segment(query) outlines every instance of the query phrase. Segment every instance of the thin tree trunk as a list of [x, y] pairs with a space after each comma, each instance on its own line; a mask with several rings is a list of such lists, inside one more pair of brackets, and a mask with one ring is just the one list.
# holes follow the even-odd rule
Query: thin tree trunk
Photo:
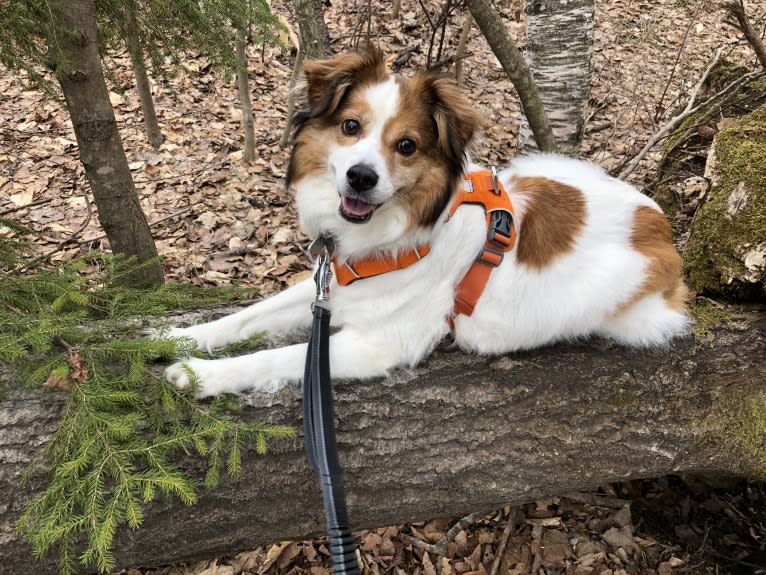
[[[384, 526], [439, 517], [454, 517], [594, 488], [615, 481], [683, 473], [708, 473], [766, 478], [766, 311], [763, 307], [743, 313], [728, 309], [730, 323], [698, 341], [689, 335], [660, 350], [629, 349], [599, 340], [557, 345], [501, 357], [479, 357], [441, 349], [416, 369], [396, 371], [390, 378], [365, 381], [335, 381], [334, 391], [340, 458], [343, 466], [351, 521], [354, 528]], [[228, 555], [276, 540], [308, 537], [325, 531], [318, 481], [306, 463], [301, 437], [272, 443], [266, 456], [243, 450], [242, 476], [224, 479], [216, 490], [203, 492], [194, 507], [159, 499], [148, 505], [143, 526], [136, 530], [119, 529], [115, 551], [118, 566], [147, 566]], [[54, 428], [66, 397], [64, 392], [47, 392], [12, 383], [0, 364], [0, 380], [6, 387], [0, 410], [0, 573], [52, 573], [55, 562], [35, 562], [14, 526], [26, 502], [43, 488], [46, 478], [34, 474], [25, 490], [18, 487], [22, 474]], [[242, 397], [248, 419], [301, 426], [301, 401], [287, 389], [275, 395], [253, 393]], [[201, 478], [206, 471], [202, 463], [190, 457], [187, 467]], [[185, 321], [200, 321], [199, 311]]]
[[398, 19], [399, 17], [401, 6], [401, 0], [393, 0], [392, 8], [390, 16], [391, 19], [394, 20]]
[[151, 88], [144, 60], [143, 49], [140, 42], [138, 31], [138, 26], [132, 6], [125, 4], [124, 11], [126, 22], [126, 43], [134, 73], [144, 119], [144, 123], [148, 142], [155, 150], [164, 142], [164, 137], [159, 127], [151, 92]]
[[253, 162], [255, 159], [255, 141], [252, 111], [252, 106], [249, 89], [249, 82], [246, 50], [247, 34], [246, 25], [237, 26], [235, 43], [236, 47], [237, 69], [237, 83], [242, 115], [242, 120], [244, 135], [244, 153], [243, 157], [246, 162]]
[[321, 0], [294, 0], [294, 6], [299, 27], [301, 49], [306, 59], [322, 59], [332, 54], [329, 33], [323, 15]]
[[[49, 40], [54, 50], [58, 50], [56, 76], [61, 86], [73, 125], [82, 162], [95, 199], [100, 221], [106, 233], [113, 252], [136, 257], [140, 263], [156, 258], [158, 254], [134, 185], [109, 98], [98, 50], [95, 0], [52, 0], [48, 3], [53, 19]], [[162, 266], [157, 262], [144, 266], [125, 281], [163, 283]]]
[[290, 82], [290, 90], [288, 98], [288, 107], [285, 127], [281, 136], [279, 143], [280, 148], [285, 148], [289, 144], [293, 118], [295, 113], [295, 96], [293, 93], [293, 89], [295, 85], [302, 65], [303, 55], [302, 51], [299, 49], [296, 55], [296, 60], [292, 72]]
[[[581, 141], [590, 93], [590, 84], [592, 72], [593, 26], [594, 0], [572, 0], [565, 2], [558, 0], [526, 0], [526, 24], [528, 44], [526, 57], [545, 108], [555, 137], [561, 152], [577, 156]], [[519, 151], [528, 152], [537, 149], [528, 121], [522, 121], [519, 133]]]
[[462, 84], [464, 80], [463, 73], [463, 61], [465, 54], [468, 40], [473, 23], [473, 15], [469, 12], [466, 17], [459, 37], [458, 46], [455, 53], [455, 75], [457, 83]]
[[539, 149], [543, 151], [552, 152], [557, 150], [557, 145], [536, 85], [525, 60], [511, 39], [503, 22], [489, 0], [466, 0], [466, 4], [486, 39], [490, 47], [514, 85], [521, 101], [522, 109], [530, 125]]

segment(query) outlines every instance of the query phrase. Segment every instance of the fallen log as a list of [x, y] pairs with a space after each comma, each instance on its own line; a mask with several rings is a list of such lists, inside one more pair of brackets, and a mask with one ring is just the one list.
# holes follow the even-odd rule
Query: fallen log
[[[441, 348], [418, 369], [399, 371], [387, 380], [336, 382], [338, 440], [352, 525], [360, 528], [465, 514], [591, 488], [618, 480], [683, 473], [766, 477], [766, 309], [731, 312], [730, 321], [699, 340], [689, 336], [662, 350], [631, 350], [600, 340], [559, 345], [498, 358], [475, 357]], [[272, 443], [266, 456], [244, 453], [242, 474], [205, 493], [194, 507], [157, 500], [150, 504], [139, 530], [120, 529], [114, 553], [119, 566], [149, 566], [232, 554], [272, 541], [322, 534], [325, 522], [316, 478], [306, 465], [301, 437]], [[27, 501], [44, 486], [38, 476], [23, 490], [19, 478], [54, 428], [65, 399], [64, 393], [6, 386], [0, 409], [0, 573], [55, 573], [55, 560], [37, 561], [13, 527]], [[289, 389], [275, 395], [243, 395], [252, 419], [301, 426], [301, 402]], [[204, 474], [198, 461], [189, 460], [190, 470]]]

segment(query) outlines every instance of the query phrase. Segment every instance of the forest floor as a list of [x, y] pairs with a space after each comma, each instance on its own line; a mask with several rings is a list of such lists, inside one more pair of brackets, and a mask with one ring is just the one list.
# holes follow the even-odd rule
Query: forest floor
[[[308, 274], [305, 237], [298, 230], [295, 208], [283, 182], [290, 151], [277, 145], [284, 127], [294, 55], [287, 48], [250, 48], [249, 59], [258, 158], [251, 164], [242, 163], [242, 138], [236, 86], [199, 55], [186, 55], [184, 68], [167, 82], [154, 85], [155, 103], [166, 141], [155, 151], [145, 142], [139, 103], [127, 57], [119, 53], [106, 56], [111, 95], [131, 169], [168, 278], [203, 285], [237, 284], [258, 287], [262, 296], [274, 293]], [[411, 539], [436, 542], [456, 519], [440, 519], [417, 525], [387, 527], [359, 533], [365, 573], [489, 574], [496, 555], [502, 554], [497, 573], [612, 575], [669, 575], [673, 573], [748, 573], [748, 562], [766, 564], [751, 553], [766, 545], [766, 495], [763, 484], [740, 482], [717, 488], [693, 478], [653, 478], [603, 487], [598, 494], [563, 497], [532, 503], [519, 509], [504, 552], [497, 551], [512, 510], [498, 510], [457, 534], [444, 556], [425, 552]], [[592, 90], [581, 155], [616, 173], [681, 106], [720, 46], [729, 62], [754, 68], [755, 58], [737, 30], [724, 22], [725, 14], [717, 2], [705, 0], [612, 0], [597, 2]], [[79, 159], [72, 127], [62, 105], [0, 68], [0, 211], [37, 231], [36, 248], [57, 263], [89, 250], [108, 250]], [[473, 30], [464, 67], [466, 93], [487, 120], [484, 133], [472, 152], [477, 163], [502, 165], [514, 158], [520, 111], [515, 91], [479, 33]], [[321, 541], [277, 544], [232, 557], [188, 565], [127, 570], [128, 575], [237, 575], [241, 573], [323, 575], [330, 572], [326, 549]], [[436, 2], [405, 2], [398, 20], [391, 20], [389, 4], [373, 1], [370, 33], [391, 63], [408, 48], [416, 48], [400, 71], [405, 74], [425, 66], [431, 33], [423, 6], [430, 7], [429, 18], [437, 16]], [[363, 14], [367, 2], [333, 3], [324, 9], [336, 52], [356, 46], [368, 26]], [[660, 144], [628, 179], [649, 194], [663, 152]], [[500, 6], [510, 31], [523, 50], [525, 30], [519, 1]], [[459, 10], [449, 19], [442, 57], [453, 53], [464, 16]], [[747, 5], [763, 29], [766, 3], [762, 0]], [[289, 8], [275, 1], [275, 10], [295, 24]], [[688, 218], [674, 221], [679, 236]], [[0, 227], [0, 236], [14, 233]]]

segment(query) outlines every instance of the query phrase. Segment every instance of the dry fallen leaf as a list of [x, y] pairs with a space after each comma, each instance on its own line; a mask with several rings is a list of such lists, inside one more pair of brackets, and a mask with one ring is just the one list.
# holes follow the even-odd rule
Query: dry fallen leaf
[[68, 375], [58, 375], [52, 373], [46, 380], [42, 385], [45, 387], [55, 389], [60, 389], [69, 392], [71, 392], [73, 388]]

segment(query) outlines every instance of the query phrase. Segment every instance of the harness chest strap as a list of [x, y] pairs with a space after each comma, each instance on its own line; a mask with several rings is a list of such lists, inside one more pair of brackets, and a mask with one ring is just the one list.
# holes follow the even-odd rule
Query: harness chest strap
[[481, 252], [458, 285], [454, 310], [454, 316], [461, 315], [471, 316], [494, 268], [500, 265], [506, 252], [512, 250], [516, 242], [516, 231], [513, 219], [513, 208], [510, 198], [494, 171], [477, 171], [466, 174], [463, 188], [453, 203], [447, 218], [449, 220], [460, 206], [466, 204], [480, 205], [484, 208], [486, 216], [487, 232], [486, 240]]
[[[493, 269], [501, 264], [505, 252], [512, 250], [516, 241], [516, 232], [513, 221], [513, 208], [510, 198], [493, 171], [484, 170], [467, 173], [464, 177], [464, 185], [452, 205], [447, 216], [447, 221], [451, 218], [459, 207], [464, 204], [480, 205], [485, 209], [487, 226], [487, 237], [481, 252], [457, 287], [454, 315], [460, 314], [470, 316], [483, 291]], [[415, 249], [401, 252], [394, 256], [342, 262], [333, 261], [333, 267], [338, 283], [343, 286], [348, 285], [358, 280], [409, 267], [429, 253], [431, 245], [425, 244]]]

